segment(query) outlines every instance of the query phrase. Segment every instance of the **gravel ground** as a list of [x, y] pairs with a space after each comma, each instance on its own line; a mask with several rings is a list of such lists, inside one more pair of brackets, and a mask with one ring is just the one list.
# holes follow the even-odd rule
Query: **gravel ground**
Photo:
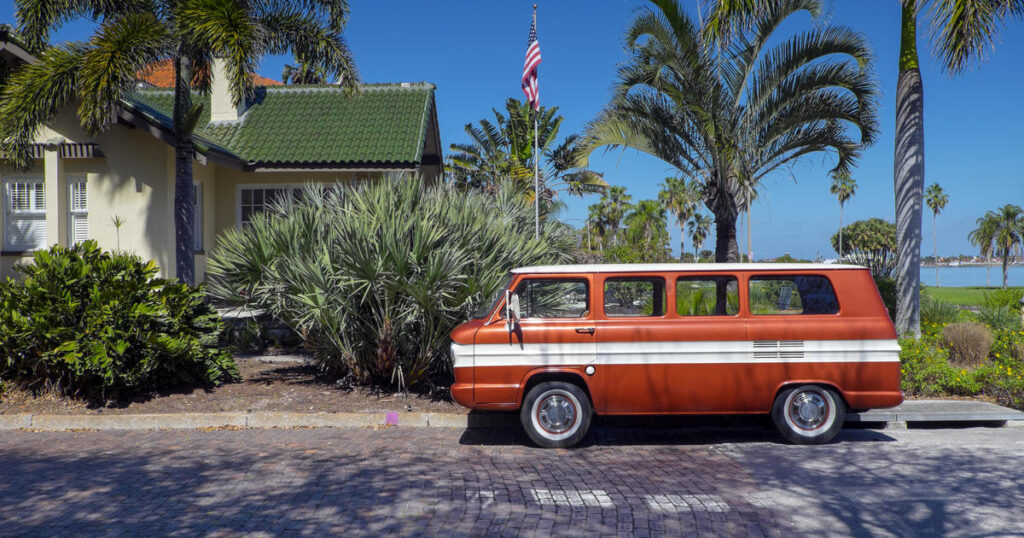
[[436, 401], [420, 394], [380, 393], [365, 389], [338, 388], [332, 378], [320, 375], [317, 369], [299, 356], [259, 356], [237, 358], [242, 381], [211, 389], [198, 389], [147, 395], [127, 401], [115, 402], [102, 407], [92, 406], [81, 400], [61, 397], [53, 392], [34, 393], [15, 388], [4, 394], [0, 403], [0, 414], [139, 414], [266, 411], [281, 412], [375, 412], [398, 411], [465, 413], [469, 410], [449, 401]]

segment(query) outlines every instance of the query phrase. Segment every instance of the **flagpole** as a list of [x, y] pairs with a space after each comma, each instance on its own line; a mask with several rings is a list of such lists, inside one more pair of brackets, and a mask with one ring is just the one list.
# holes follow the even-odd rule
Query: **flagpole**
[[[534, 152], [535, 192], [535, 239], [539, 239], [539, 200], [540, 196], [539, 187], [539, 144], [538, 119], [539, 109], [534, 109]], [[534, 29], [536, 26], [536, 15], [537, 5], [534, 3], [533, 22]]]
[[535, 181], [535, 238], [539, 238], [539, 200], [540, 196], [539, 189], [539, 171], [538, 136], [538, 118], [537, 120], [538, 111], [534, 111], [534, 127], [535, 135], [534, 139]]

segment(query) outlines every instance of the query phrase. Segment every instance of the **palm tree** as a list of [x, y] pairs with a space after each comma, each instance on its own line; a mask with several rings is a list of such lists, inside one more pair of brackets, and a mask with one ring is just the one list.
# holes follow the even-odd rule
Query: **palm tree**
[[680, 232], [680, 259], [683, 255], [685, 242], [685, 226], [687, 222], [697, 211], [700, 198], [700, 193], [695, 184], [678, 177], [668, 177], [662, 185], [658, 195], [658, 199], [664, 207], [675, 215]]
[[933, 211], [933, 223], [932, 227], [933, 235], [933, 249], [935, 261], [936, 287], [939, 287], [939, 274], [936, 236], [935, 223], [936, 217], [946, 206], [948, 202], [948, 196], [939, 184], [934, 183], [926, 189], [925, 198], [925, 202], [929, 208]]
[[969, 238], [973, 243], [982, 245], [983, 253], [988, 245], [990, 250], [994, 250], [1002, 259], [1002, 288], [1006, 290], [1008, 283], [1008, 266], [1010, 258], [1016, 252], [1024, 252], [1024, 209], [1016, 205], [1008, 204], [995, 211], [988, 211], [985, 216], [977, 221], [979, 227], [970, 233]]
[[666, 208], [656, 200], [641, 200], [633, 207], [631, 212], [627, 215], [626, 220], [628, 226], [629, 236], [638, 239], [643, 245], [643, 251], [647, 254], [651, 249], [651, 243], [660, 229], [663, 239], [665, 235], [665, 219]]
[[691, 240], [694, 246], [694, 258], [695, 262], [699, 262], [700, 258], [698, 252], [703, 245], [709, 234], [712, 222], [710, 217], [700, 214], [696, 214], [688, 224], [688, 228]]
[[606, 236], [610, 225], [609, 220], [605, 213], [606, 206], [600, 203], [596, 203], [588, 206], [588, 226], [593, 228], [599, 239], [599, 250], [603, 251], [606, 241]]
[[[454, 152], [449, 158], [454, 174], [463, 179], [467, 186], [475, 188], [493, 188], [502, 178], [511, 177], [516, 180], [530, 183], [529, 192], [533, 193], [534, 161], [534, 125], [529, 104], [510, 97], [506, 102], [504, 112], [492, 108], [494, 120], [481, 119], [477, 125], [468, 124], [463, 128], [470, 139], [470, 143], [452, 143], [449, 148]], [[537, 114], [537, 127], [539, 152], [542, 158], [539, 177], [541, 200], [549, 203], [556, 199], [558, 191], [567, 191], [570, 195], [581, 196], [590, 193], [600, 193], [607, 185], [600, 174], [578, 165], [577, 148], [580, 135], [572, 134], [557, 143], [557, 137], [564, 118], [558, 113], [558, 107], [541, 107]]]
[[976, 219], [977, 228], [968, 234], [969, 241], [974, 245], [979, 247], [980, 252], [986, 259], [986, 287], [991, 285], [990, 273], [991, 261], [991, 256], [994, 250], [995, 228], [995, 223], [994, 219], [989, 219], [987, 216]]
[[282, 82], [285, 84], [328, 84], [329, 82], [327, 73], [323, 66], [312, 64], [307, 61], [303, 58], [296, 56], [297, 65], [286, 64], [283, 69], [282, 76]]
[[[31, 165], [31, 144], [38, 129], [71, 103], [76, 103], [82, 130], [92, 136], [108, 128], [136, 86], [136, 74], [158, 60], [172, 57], [175, 70], [173, 129], [175, 156], [175, 251], [177, 279], [194, 283], [193, 201], [192, 166], [194, 148], [191, 136], [201, 112], [192, 102], [192, 90], [209, 91], [212, 59], [224, 58], [232, 97], [236, 105], [252, 93], [252, 74], [262, 55], [291, 52], [341, 78], [352, 91], [358, 89], [358, 76], [352, 56], [341, 35], [348, 13], [348, 0], [262, 2], [258, 0], [206, 0], [201, 2], [169, 0], [102, 2], [79, 0], [17, 0], [20, 37], [40, 61], [17, 68], [0, 94], [0, 152], [19, 169]], [[90, 40], [48, 47], [49, 33], [62, 25], [80, 19], [95, 22], [95, 30]]]
[[602, 196], [599, 203], [603, 206], [603, 213], [611, 231], [612, 237], [614, 242], [618, 242], [617, 236], [619, 228], [624, 217], [628, 213], [632, 206], [631, 205], [632, 196], [626, 193], [626, 188], [622, 186], [610, 186]]
[[832, 174], [832, 183], [830, 187], [830, 193], [836, 195], [840, 205], [839, 224], [839, 257], [841, 262], [843, 256], [843, 243], [842, 238], [843, 224], [843, 208], [845, 203], [856, 193], [857, 185], [856, 180], [853, 179], [848, 172], [838, 172]]
[[924, 187], [924, 134], [923, 83], [918, 64], [916, 27], [918, 13], [928, 6], [931, 17], [935, 53], [948, 74], [959, 74], [972, 64], [982, 59], [984, 50], [998, 40], [1004, 19], [1024, 16], [1024, 0], [902, 0], [901, 31], [898, 84], [896, 94], [896, 137], [894, 161], [894, 182], [899, 265], [897, 273], [897, 305], [896, 328], [902, 334], [909, 332], [920, 336], [920, 301], [921, 199]]
[[[717, 261], [737, 261], [736, 222], [740, 208], [740, 180], [753, 184], [795, 163], [800, 157], [821, 151], [834, 153], [838, 159], [835, 170], [848, 170], [859, 155], [861, 146], [872, 142], [877, 131], [876, 84], [870, 69], [870, 45], [864, 36], [846, 27], [823, 24], [784, 39], [774, 33], [794, 12], [805, 11], [818, 18], [822, 11], [820, 0], [787, 0], [768, 3], [754, 14], [728, 19], [746, 21], [716, 36], [715, 16], [699, 24], [689, 17], [678, 0], [661, 0], [637, 14], [627, 31], [626, 44], [633, 57], [620, 67], [612, 101], [587, 127], [583, 147], [585, 156], [600, 148], [630, 148], [659, 157], [702, 186], [705, 204], [715, 216]], [[737, 4], [754, 4], [750, 2], [714, 2], [711, 12], [717, 14]], [[857, 140], [848, 135], [849, 128], [859, 132]]]

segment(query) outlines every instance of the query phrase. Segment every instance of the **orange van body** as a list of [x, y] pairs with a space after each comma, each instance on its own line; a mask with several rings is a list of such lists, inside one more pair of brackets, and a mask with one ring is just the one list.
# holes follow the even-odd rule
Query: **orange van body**
[[[893, 407], [901, 403], [899, 349], [896, 332], [868, 269], [852, 266], [778, 264], [643, 264], [533, 267], [514, 270], [508, 290], [515, 290], [523, 279], [573, 279], [587, 282], [587, 308], [578, 318], [518, 319], [509, 330], [504, 297], [484, 317], [464, 323], [451, 333], [455, 380], [450, 390], [459, 404], [477, 410], [518, 410], [528, 389], [540, 381], [563, 380], [583, 386], [597, 414], [716, 414], [769, 413], [776, 396], [785, 386], [809, 384], [835, 388], [850, 410]], [[826, 277], [838, 302], [838, 312], [822, 314], [753, 314], [749, 302], [751, 278]], [[680, 315], [676, 304], [677, 278], [727, 277], [736, 281], [738, 311], [731, 315]], [[606, 280], [623, 278], [664, 279], [665, 306], [663, 316], [609, 316], [605, 311]]]

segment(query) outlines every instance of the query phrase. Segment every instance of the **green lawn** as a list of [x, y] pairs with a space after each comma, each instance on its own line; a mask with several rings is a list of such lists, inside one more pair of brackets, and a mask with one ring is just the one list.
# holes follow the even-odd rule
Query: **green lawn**
[[[923, 288], [923, 294], [936, 299], [949, 303], [966, 306], [982, 306], [985, 295], [990, 294], [1002, 288], [998, 287], [969, 286], [971, 287], [927, 287]], [[1010, 289], [1021, 289], [1015, 287]]]

